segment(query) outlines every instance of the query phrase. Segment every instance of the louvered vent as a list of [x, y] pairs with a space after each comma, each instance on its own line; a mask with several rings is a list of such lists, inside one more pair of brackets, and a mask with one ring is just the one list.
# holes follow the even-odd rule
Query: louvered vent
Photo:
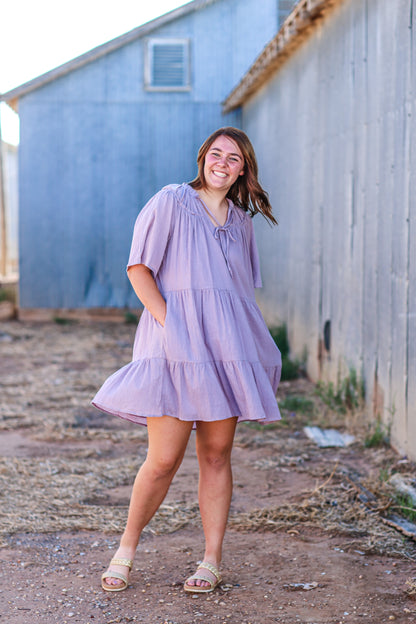
[[180, 90], [189, 88], [189, 44], [187, 40], [150, 40], [148, 43], [148, 57], [146, 82], [148, 88], [159, 89]]

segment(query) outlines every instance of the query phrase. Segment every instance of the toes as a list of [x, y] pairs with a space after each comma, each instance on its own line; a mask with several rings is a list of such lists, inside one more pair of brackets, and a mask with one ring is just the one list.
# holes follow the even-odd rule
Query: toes
[[105, 580], [106, 584], [114, 586], [117, 586], [122, 584], [122, 581], [113, 577], [109, 576], [110, 577], [106, 577]]

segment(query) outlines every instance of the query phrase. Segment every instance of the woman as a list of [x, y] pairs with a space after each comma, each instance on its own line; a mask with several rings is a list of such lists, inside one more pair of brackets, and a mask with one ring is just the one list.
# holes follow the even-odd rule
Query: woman
[[236, 128], [226, 127], [215, 131], [202, 145], [198, 154], [198, 176], [191, 183], [165, 187], [148, 202], [137, 218], [127, 270], [132, 286], [145, 308], [136, 333], [132, 362], [110, 376], [92, 402], [99, 408], [148, 427], [148, 454], [134, 482], [126, 527], [117, 551], [102, 579], [102, 587], [107, 591], [120, 591], [126, 589], [133, 558], [143, 529], [158, 509], [183, 458], [192, 428], [196, 428], [196, 446], [199, 465], [199, 503], [205, 539], [204, 557], [195, 574], [186, 580], [184, 590], [191, 592], [212, 592], [220, 581], [219, 565], [232, 492], [231, 453], [237, 421], [248, 420], [266, 423], [281, 419], [275, 397], [280, 377], [281, 358], [255, 302], [254, 288], [262, 285], [251, 217], [258, 212], [275, 224], [268, 198], [257, 179], [257, 164], [253, 148], [246, 134]]

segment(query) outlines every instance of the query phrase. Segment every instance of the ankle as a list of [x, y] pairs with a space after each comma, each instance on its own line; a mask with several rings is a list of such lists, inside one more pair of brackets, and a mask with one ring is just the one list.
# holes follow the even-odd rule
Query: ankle
[[135, 553], [137, 548], [137, 544], [135, 541], [133, 542], [129, 540], [126, 540], [122, 538], [118, 547], [117, 552], [124, 553], [128, 554], [131, 558], [133, 557]]
[[210, 552], [206, 552], [204, 555], [203, 561], [206, 562], [210, 563], [217, 567], [220, 565], [221, 561], [221, 555], [219, 555], [215, 553]]

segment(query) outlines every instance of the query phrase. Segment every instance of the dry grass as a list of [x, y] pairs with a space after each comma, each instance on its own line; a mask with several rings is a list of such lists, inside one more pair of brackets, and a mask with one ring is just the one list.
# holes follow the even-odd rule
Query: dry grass
[[[0, 535], [20, 532], [44, 532], [86, 529], [120, 532], [124, 526], [127, 510], [125, 505], [111, 505], [109, 493], [114, 488], [132, 483], [138, 466], [137, 452], [123, 453], [122, 457], [101, 457], [93, 450], [95, 442], [105, 440], [122, 445], [127, 442], [146, 443], [146, 429], [141, 427], [126, 430], [117, 426], [116, 420], [94, 411], [89, 404], [96, 390], [108, 375], [129, 360], [134, 330], [131, 326], [109, 325], [63, 326], [11, 323], [0, 325], [0, 336], [2, 356], [0, 363], [0, 430], [29, 429], [31, 438], [47, 443], [92, 441], [91, 448], [66, 450], [65, 456], [0, 458]], [[241, 531], [291, 531], [300, 535], [305, 527], [351, 536], [350, 548], [365, 552], [386, 553], [415, 558], [414, 544], [383, 523], [380, 513], [363, 504], [344, 470], [325, 461], [321, 450], [298, 434], [306, 418], [298, 414], [273, 428], [259, 429], [243, 426], [238, 429], [236, 445], [252, 450], [263, 448], [252, 461], [251, 469], [270, 471], [272, 479], [274, 470], [305, 472], [316, 478], [316, 488], [302, 492], [277, 507], [258, 509], [230, 515], [230, 529]], [[148, 529], [155, 533], [172, 532], [188, 525], [200, 525], [197, 503], [178, 502], [161, 507]], [[308, 424], [339, 424], [339, 415], [333, 415], [311, 393], [311, 385], [304, 379], [282, 387], [282, 395], [292, 392], [315, 400], [316, 412], [307, 416]], [[377, 471], [393, 458], [393, 453], [385, 449], [362, 450]], [[388, 504], [389, 491], [373, 476], [364, 486], [373, 492], [381, 509]], [[348, 415], [350, 426], [360, 422], [355, 415]]]
[[[0, 462], [0, 522], [2, 535], [18, 532], [44, 532], [87, 529], [120, 532], [125, 525], [127, 507], [111, 505], [104, 499], [112, 487], [130, 484], [137, 469], [137, 462], [130, 457], [103, 461], [92, 458], [86, 452], [84, 458], [57, 459], [3, 458]], [[377, 513], [371, 512], [357, 499], [356, 490], [348, 486], [335, 471], [327, 477], [312, 491], [303, 492], [297, 500], [271, 508], [256, 509], [249, 512], [232, 514], [229, 521], [229, 528], [240, 531], [302, 531], [305, 527], [319, 529], [334, 535], [339, 534], [352, 536], [351, 548], [368, 553], [391, 554], [414, 558], [415, 550], [411, 543], [391, 528], [385, 526]], [[189, 525], [200, 525], [198, 503], [186, 503], [179, 501], [168, 505], [163, 505], [147, 529], [155, 534], [170, 533]], [[330, 483], [337, 478], [339, 483]]]

